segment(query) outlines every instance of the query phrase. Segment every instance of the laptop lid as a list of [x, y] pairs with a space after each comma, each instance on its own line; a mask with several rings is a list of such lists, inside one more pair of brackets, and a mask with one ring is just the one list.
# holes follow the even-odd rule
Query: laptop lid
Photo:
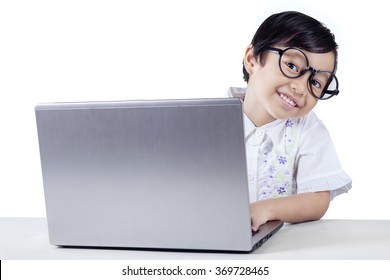
[[[64, 246], [90, 246], [171, 249], [249, 251], [253, 248], [248, 194], [242, 107], [241, 100], [232, 98], [208, 99], [64, 103], [41, 104], [36, 106], [36, 113], [49, 235], [52, 244]], [[274, 228], [263, 233], [273, 232]]]

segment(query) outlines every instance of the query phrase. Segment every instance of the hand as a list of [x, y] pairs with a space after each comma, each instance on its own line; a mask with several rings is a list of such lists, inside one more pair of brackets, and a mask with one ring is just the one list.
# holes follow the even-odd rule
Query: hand
[[330, 200], [330, 191], [323, 191], [321, 192], [305, 193], [283, 197], [256, 201], [250, 205], [251, 209], [252, 230], [257, 231], [261, 225], [271, 220], [279, 220], [290, 223], [296, 223], [320, 219], [326, 212], [329, 206]]
[[252, 229], [253, 232], [256, 232], [262, 224], [265, 224], [269, 219], [270, 221], [270, 216], [269, 211], [267, 206], [268, 202], [266, 201], [257, 201], [253, 203], [251, 203], [250, 208], [251, 215]]

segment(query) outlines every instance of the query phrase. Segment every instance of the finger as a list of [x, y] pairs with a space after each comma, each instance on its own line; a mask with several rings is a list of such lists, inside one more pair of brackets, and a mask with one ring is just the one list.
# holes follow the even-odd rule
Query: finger
[[252, 224], [251, 227], [253, 232], [254, 232], [258, 231], [259, 227], [259, 224], [252, 220]]

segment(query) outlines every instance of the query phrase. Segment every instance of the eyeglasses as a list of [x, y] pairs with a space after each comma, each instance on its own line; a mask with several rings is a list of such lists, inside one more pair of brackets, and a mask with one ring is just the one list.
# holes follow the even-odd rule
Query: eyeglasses
[[298, 78], [302, 76], [310, 70], [311, 74], [308, 80], [308, 88], [310, 93], [316, 98], [321, 100], [325, 100], [331, 98], [339, 93], [338, 86], [338, 81], [333, 71], [327, 71], [317, 70], [310, 66], [307, 56], [299, 49], [295, 48], [288, 48], [283, 50], [278, 48], [268, 47], [264, 49], [278, 54], [279, 54], [279, 67], [284, 76], [291, 78]]

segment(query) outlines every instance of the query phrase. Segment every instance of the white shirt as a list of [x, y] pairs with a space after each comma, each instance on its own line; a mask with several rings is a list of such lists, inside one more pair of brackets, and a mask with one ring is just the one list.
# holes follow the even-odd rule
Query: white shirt
[[276, 120], [261, 127], [256, 127], [244, 113], [244, 118], [247, 162], [250, 202], [258, 200], [291, 195], [299, 193], [325, 191], [329, 190], [331, 194], [331, 199], [340, 194], [348, 191], [352, 186], [350, 177], [344, 172], [339, 161], [329, 133], [323, 124], [314, 113], [310, 111], [308, 115], [298, 119]]

